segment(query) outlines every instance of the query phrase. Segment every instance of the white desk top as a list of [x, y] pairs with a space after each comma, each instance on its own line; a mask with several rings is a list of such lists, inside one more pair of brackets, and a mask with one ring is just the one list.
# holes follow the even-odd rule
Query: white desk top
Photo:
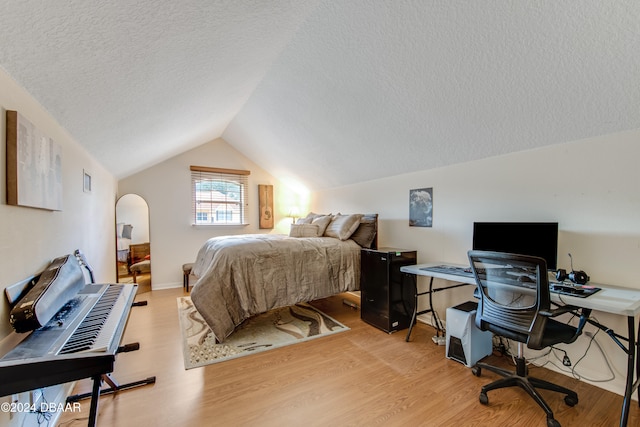
[[[590, 282], [589, 285], [601, 288], [601, 290], [587, 297], [583, 298], [551, 292], [551, 300], [556, 303], [567, 304], [614, 314], [626, 316], [637, 316], [640, 312], [640, 290]], [[470, 277], [423, 270], [426, 267], [432, 267], [442, 265], [462, 267], [469, 267], [466, 265], [457, 265], [440, 262], [430, 263], [406, 266], [399, 268], [403, 272], [416, 275], [427, 276], [462, 283], [475, 284], [475, 279]]]

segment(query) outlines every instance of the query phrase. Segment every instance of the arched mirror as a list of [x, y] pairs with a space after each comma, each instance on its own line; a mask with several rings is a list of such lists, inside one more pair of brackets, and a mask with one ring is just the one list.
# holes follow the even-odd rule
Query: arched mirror
[[150, 252], [149, 211], [147, 202], [137, 194], [126, 194], [119, 198], [116, 204], [116, 244], [117, 282], [122, 283], [137, 283], [139, 287], [138, 293], [146, 292], [151, 290], [151, 256]]

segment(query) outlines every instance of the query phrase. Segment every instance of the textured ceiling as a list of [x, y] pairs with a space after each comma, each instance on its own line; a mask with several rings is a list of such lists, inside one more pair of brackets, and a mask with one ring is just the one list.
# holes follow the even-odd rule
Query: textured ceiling
[[169, 1], [103, 2], [82, 0], [58, 2], [0, 0], [0, 65], [21, 84], [82, 144], [117, 177], [123, 177], [220, 136], [276, 177], [294, 178], [313, 189], [322, 189], [640, 127], [640, 3], [636, 0], [594, 1], [467, 1], [389, 0]]

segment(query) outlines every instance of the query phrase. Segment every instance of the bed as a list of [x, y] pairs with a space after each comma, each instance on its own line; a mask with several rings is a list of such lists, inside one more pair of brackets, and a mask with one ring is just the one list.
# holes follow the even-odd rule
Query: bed
[[192, 272], [198, 279], [191, 291], [191, 298], [195, 307], [211, 328], [218, 342], [222, 342], [245, 320], [252, 316], [276, 308], [327, 297], [344, 292], [359, 290], [360, 274], [360, 251], [362, 247], [377, 248], [377, 215], [323, 215], [311, 213], [291, 226], [290, 235], [262, 234], [236, 235], [211, 238], [200, 248]]

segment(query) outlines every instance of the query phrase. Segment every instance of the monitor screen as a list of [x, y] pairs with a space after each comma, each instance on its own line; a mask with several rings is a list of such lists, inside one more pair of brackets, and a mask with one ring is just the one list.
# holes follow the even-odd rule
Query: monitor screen
[[473, 233], [473, 249], [521, 254], [541, 257], [546, 260], [548, 270], [553, 270], [557, 269], [558, 227], [558, 222], [475, 222]]

